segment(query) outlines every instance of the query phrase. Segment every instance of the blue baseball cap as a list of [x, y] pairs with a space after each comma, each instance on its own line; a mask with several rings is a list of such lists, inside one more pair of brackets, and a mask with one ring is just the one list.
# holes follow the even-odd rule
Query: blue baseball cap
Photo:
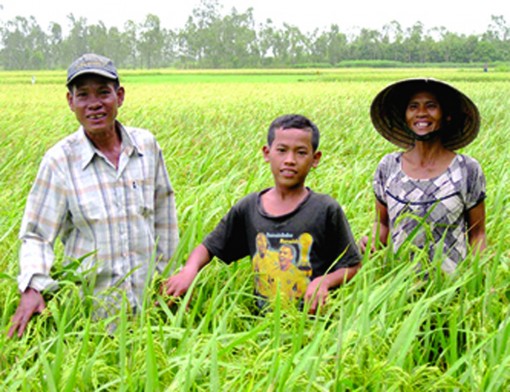
[[110, 59], [100, 55], [91, 53], [89, 53], [81, 56], [74, 61], [69, 67], [67, 73], [67, 80], [66, 85], [69, 86], [73, 80], [82, 75], [87, 74], [92, 74], [99, 75], [112, 80], [118, 80], [118, 75], [117, 70], [113, 63]]

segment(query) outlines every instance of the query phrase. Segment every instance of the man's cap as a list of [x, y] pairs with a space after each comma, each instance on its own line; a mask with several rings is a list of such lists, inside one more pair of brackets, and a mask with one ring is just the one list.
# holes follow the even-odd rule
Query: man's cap
[[100, 55], [91, 53], [89, 53], [81, 56], [74, 61], [69, 67], [67, 73], [67, 80], [66, 85], [68, 86], [78, 77], [85, 74], [92, 74], [99, 75], [112, 80], [118, 80], [118, 75], [117, 70], [113, 63], [110, 59]]
[[411, 79], [405, 79], [389, 85], [379, 92], [372, 102], [370, 112], [372, 122], [376, 130], [385, 138], [392, 143], [400, 147], [407, 148], [411, 147], [415, 142], [412, 132], [409, 131], [405, 121], [405, 111], [411, 96], [420, 91], [427, 91], [433, 93], [440, 103], [444, 116], [450, 116], [451, 120], [444, 130], [445, 134], [442, 138], [443, 145], [450, 150], [455, 150], [470, 144], [478, 135], [480, 124], [480, 116], [477, 107], [469, 97], [448, 83], [432, 78], [415, 78]]

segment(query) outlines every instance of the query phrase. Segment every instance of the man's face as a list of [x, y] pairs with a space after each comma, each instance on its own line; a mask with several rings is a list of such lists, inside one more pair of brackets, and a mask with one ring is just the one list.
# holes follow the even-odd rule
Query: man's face
[[113, 81], [96, 75], [85, 75], [79, 79], [72, 89], [72, 92], [67, 92], [67, 98], [69, 106], [89, 137], [101, 136], [109, 132], [115, 132], [115, 120], [117, 115], [118, 109], [122, 105], [124, 98], [124, 89], [120, 86], [116, 91]]

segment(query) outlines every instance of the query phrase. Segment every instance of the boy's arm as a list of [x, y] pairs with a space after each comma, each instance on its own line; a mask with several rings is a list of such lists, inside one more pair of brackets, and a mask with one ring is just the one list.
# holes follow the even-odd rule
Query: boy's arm
[[212, 257], [206, 247], [202, 244], [199, 244], [192, 252], [188, 258], [184, 267], [176, 274], [172, 276], [163, 283], [162, 291], [164, 295], [175, 297], [181, 296], [185, 294], [193, 282], [196, 276], [201, 269], [210, 262]]
[[328, 296], [329, 290], [349, 281], [357, 272], [361, 267], [361, 261], [359, 263], [353, 266], [341, 268], [335, 271], [322, 276], [319, 276], [312, 280], [308, 286], [304, 298], [305, 302], [311, 302], [309, 310], [309, 314], [315, 314], [319, 306], [320, 305], [324, 305]]

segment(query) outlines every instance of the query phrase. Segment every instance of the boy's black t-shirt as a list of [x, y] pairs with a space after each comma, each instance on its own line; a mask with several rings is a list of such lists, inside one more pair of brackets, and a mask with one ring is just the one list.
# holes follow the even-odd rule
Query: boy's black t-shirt
[[278, 287], [289, 298], [298, 298], [305, 294], [307, 283], [316, 277], [332, 272], [340, 268], [356, 265], [360, 262], [361, 257], [346, 218], [338, 202], [329, 196], [311, 191], [302, 203], [291, 213], [276, 217], [267, 214], [262, 208], [261, 197], [268, 189], [258, 193], [253, 193], [245, 197], [233, 206], [216, 227], [204, 240], [203, 244], [211, 254], [227, 264], [250, 255], [255, 275], [255, 292], [264, 297], [274, 297]]

